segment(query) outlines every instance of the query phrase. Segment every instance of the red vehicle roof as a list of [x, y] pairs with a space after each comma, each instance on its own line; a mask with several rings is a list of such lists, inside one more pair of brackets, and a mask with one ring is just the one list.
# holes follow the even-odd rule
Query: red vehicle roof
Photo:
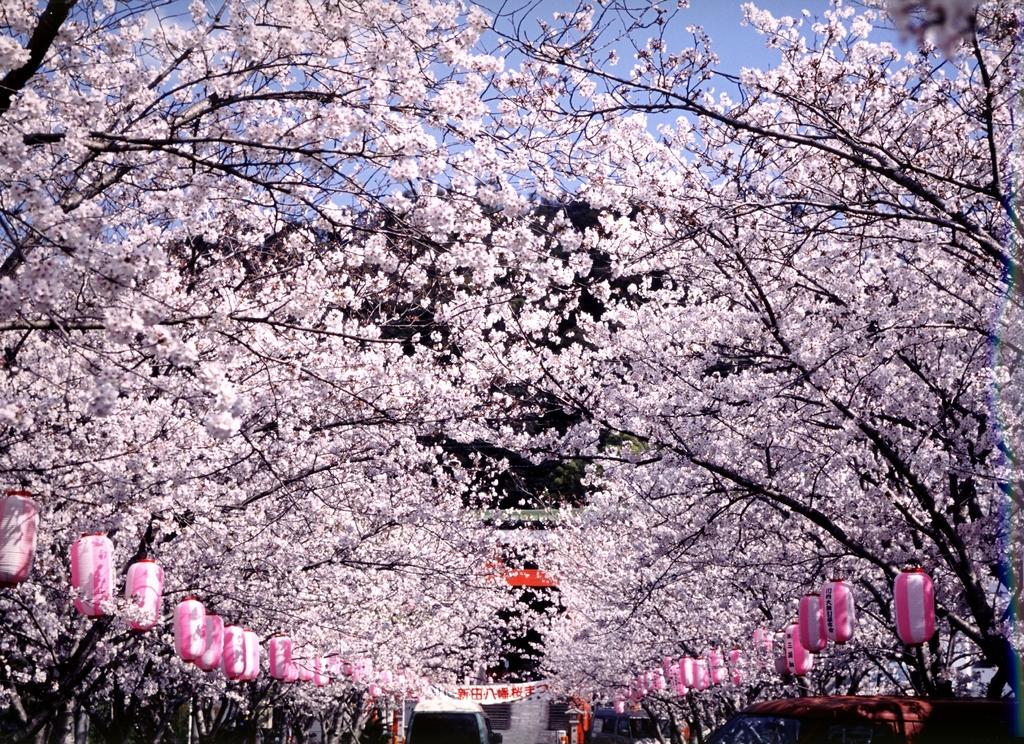
[[931, 699], [889, 696], [832, 696], [783, 699], [754, 704], [743, 711], [744, 715], [799, 719], [814, 724], [813, 729], [831, 723], [874, 722], [892, 722], [894, 729], [913, 742], [947, 741], [960, 743], [1018, 741], [1015, 731], [1016, 708], [1013, 701], [964, 698], [950, 699]]

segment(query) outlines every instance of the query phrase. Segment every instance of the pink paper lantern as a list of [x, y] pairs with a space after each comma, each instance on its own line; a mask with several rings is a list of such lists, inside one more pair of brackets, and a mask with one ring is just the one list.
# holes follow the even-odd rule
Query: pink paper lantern
[[258, 637], [256, 633], [250, 630], [244, 630], [243, 637], [244, 655], [244, 666], [242, 675], [240, 679], [243, 681], [252, 681], [258, 678], [260, 672], [261, 654], [261, 645]]
[[913, 646], [924, 644], [932, 638], [936, 629], [934, 591], [933, 583], [927, 573], [920, 567], [904, 569], [897, 577], [894, 586], [894, 597], [897, 635], [903, 643]]
[[314, 676], [312, 659], [306, 658], [297, 661], [299, 681], [304, 682], [311, 682]]
[[8, 588], [13, 587], [27, 579], [32, 567], [39, 519], [39, 511], [38, 506], [28, 491], [8, 490], [0, 503], [0, 587]]
[[103, 533], [85, 534], [75, 541], [71, 550], [71, 582], [78, 595], [75, 600], [74, 605], [77, 611], [85, 616], [94, 618], [106, 614], [101, 603], [112, 602], [114, 585], [113, 564], [113, 544]]
[[811, 653], [819, 653], [827, 646], [827, 639], [823, 616], [821, 599], [818, 594], [809, 594], [802, 597], [799, 604], [799, 623], [800, 641], [803, 647]]
[[688, 691], [688, 687], [686, 684], [685, 679], [683, 659], [673, 665], [673, 673], [672, 677], [675, 693], [681, 696], [686, 695]]
[[202, 603], [194, 598], [188, 597], [179, 602], [174, 611], [174, 636], [175, 650], [184, 661], [194, 661], [202, 655], [205, 644], [205, 609]]
[[662, 660], [662, 669], [664, 677], [670, 684], [676, 675], [676, 665], [671, 657], [665, 656]]
[[687, 657], [680, 660], [680, 667], [683, 686], [689, 689], [696, 688], [696, 664], [694, 659]]
[[754, 652], [758, 659], [762, 668], [768, 665], [768, 660], [773, 659], [773, 636], [767, 628], [759, 627], [754, 630], [753, 637]]
[[710, 679], [710, 683], [717, 686], [721, 684], [725, 681], [727, 671], [721, 651], [717, 649], [711, 649], [707, 656], [707, 665], [709, 669]]
[[245, 671], [246, 656], [245, 641], [245, 631], [241, 626], [229, 625], [224, 628], [222, 663], [222, 668], [226, 677], [231, 680], [241, 680]]
[[855, 631], [856, 621], [854, 597], [851, 587], [841, 579], [836, 579], [823, 585], [821, 591], [822, 611], [827, 639], [837, 644], [843, 644], [852, 639]]
[[221, 665], [223, 653], [225, 624], [223, 618], [212, 614], [206, 614], [204, 619], [203, 650], [199, 657], [193, 661], [203, 671], [213, 671]]
[[731, 681], [733, 685], [739, 686], [742, 681], [742, 674], [741, 669], [743, 658], [742, 653], [740, 649], [732, 649], [729, 654], [729, 666], [731, 673]]
[[161, 566], [151, 559], [145, 558], [134, 563], [128, 568], [125, 587], [125, 598], [133, 600], [143, 615], [143, 619], [129, 621], [129, 626], [135, 631], [147, 631], [153, 628], [160, 620], [164, 579], [164, 572]]
[[298, 665], [293, 661], [287, 664], [284, 671], [283, 681], [289, 684], [297, 682], [299, 679], [299, 674]]
[[316, 657], [313, 662], [313, 674], [312, 681], [315, 686], [320, 687], [326, 686], [331, 681], [327, 673], [327, 665], [325, 659], [322, 657]]
[[285, 680], [288, 666], [292, 663], [292, 656], [293, 644], [290, 638], [283, 636], [276, 636], [271, 638], [268, 645], [269, 671], [271, 677], [280, 680]]
[[694, 688], [701, 692], [707, 690], [711, 685], [711, 677], [709, 668], [706, 659], [694, 659], [695, 679], [695, 683]]
[[613, 702], [614, 710], [616, 714], [624, 714], [626, 710], [626, 702], [622, 697], [617, 697]]
[[813, 655], [802, 645], [800, 634], [799, 624], [794, 622], [785, 629], [785, 637], [786, 663], [788, 671], [795, 676], [804, 676], [809, 673], [813, 665]]

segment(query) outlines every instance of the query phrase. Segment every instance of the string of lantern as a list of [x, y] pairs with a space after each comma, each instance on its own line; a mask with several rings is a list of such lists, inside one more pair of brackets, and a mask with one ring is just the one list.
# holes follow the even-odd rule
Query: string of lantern
[[[849, 584], [841, 578], [823, 583], [818, 593], [804, 595], [799, 602], [797, 617], [774, 635], [765, 627], [757, 627], [752, 634], [752, 655], [763, 663], [772, 658], [775, 672], [784, 677], [804, 677], [812, 671], [815, 656], [821, 654], [830, 643], [840, 646], [853, 640], [856, 627], [856, 616], [854, 594]], [[659, 668], [639, 674], [624, 694], [617, 695], [612, 701], [617, 712], [624, 712], [628, 704], [636, 704], [647, 695], [669, 689], [680, 697], [691, 691], [701, 692], [729, 681], [733, 686], [740, 686], [744, 678], [746, 655], [740, 648], [730, 649], [726, 663], [721, 649], [712, 648], [701, 658], [684, 657], [677, 660], [665, 656]], [[893, 596], [897, 638], [906, 645], [919, 646], [931, 639], [936, 631], [934, 589], [930, 576], [920, 567], [911, 567], [900, 572], [894, 582]]]
[[[226, 625], [221, 617], [207, 612], [201, 600], [186, 596], [176, 605], [173, 618], [174, 644], [178, 657], [208, 672], [219, 668], [230, 681], [253, 681], [260, 675], [261, 645], [255, 632], [238, 625]], [[825, 650], [829, 642], [842, 646], [854, 637], [856, 623], [855, 602], [851, 587], [841, 578], [824, 583], [818, 593], [805, 595], [799, 600], [798, 617], [776, 634], [782, 653], [774, 658], [774, 668], [780, 675], [805, 676], [813, 669], [814, 657]], [[329, 685], [332, 678], [348, 677], [353, 683], [366, 685], [372, 698], [397, 685], [402, 689], [423, 681], [385, 670], [375, 676], [369, 658], [346, 663], [336, 655], [320, 656], [304, 652], [297, 658], [293, 641], [287, 636], [273, 636], [268, 643], [270, 677], [286, 683], [309, 682], [318, 687]], [[652, 692], [671, 690], [683, 696], [690, 690], [703, 691], [728, 681], [739, 687], [743, 680], [744, 653], [737, 647], [729, 652], [727, 665], [721, 649], [713, 648], [702, 658], [663, 659], [661, 667], [639, 674], [629, 692], [628, 701], [635, 703]], [[14, 588], [31, 574], [39, 523], [39, 507], [27, 490], [8, 490], [0, 502], [0, 588]], [[71, 546], [71, 584], [75, 591], [74, 608], [85, 617], [96, 618], [107, 614], [115, 589], [113, 542], [104, 533], [83, 533]], [[912, 567], [897, 574], [893, 594], [897, 636], [905, 645], [924, 645], [936, 632], [933, 582], [921, 567]], [[145, 557], [128, 566], [123, 594], [131, 606], [128, 626], [139, 633], [154, 629], [160, 622], [165, 572], [157, 561]], [[752, 637], [755, 657], [771, 659], [777, 642], [766, 628], [758, 627]], [[616, 697], [615, 707], [624, 709], [627, 697]]]
[[[207, 611], [200, 599], [189, 596], [178, 601], [173, 614], [174, 651], [179, 658], [207, 672], [221, 671], [228, 680], [248, 682], [258, 679], [261, 669], [262, 648], [258, 635], [247, 627], [226, 624], [223, 618]], [[365, 686], [371, 699], [394, 693], [411, 693], [427, 686], [426, 680], [414, 674], [381, 669], [375, 674], [372, 660], [363, 657], [348, 663], [336, 655], [295, 654], [296, 648], [292, 638], [275, 634], [268, 642], [269, 673], [272, 678], [285, 683], [308, 682], [318, 688], [347, 677], [354, 685]], [[92, 620], [107, 614], [115, 601], [114, 544], [103, 532], [82, 534], [72, 545], [70, 552], [70, 571], [76, 611]], [[12, 588], [27, 580], [32, 570], [39, 523], [39, 507], [28, 491], [8, 490], [0, 501], [0, 588]], [[156, 560], [146, 557], [133, 562], [125, 574], [124, 596], [128, 601], [127, 623], [131, 630], [142, 633], [154, 629], [161, 621], [165, 571]]]

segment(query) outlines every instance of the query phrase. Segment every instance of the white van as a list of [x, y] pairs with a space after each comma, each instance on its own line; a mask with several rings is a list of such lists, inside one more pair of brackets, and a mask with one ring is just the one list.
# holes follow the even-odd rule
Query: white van
[[502, 740], [501, 734], [493, 732], [480, 704], [443, 697], [419, 701], [415, 706], [409, 728], [407, 744], [501, 744]]

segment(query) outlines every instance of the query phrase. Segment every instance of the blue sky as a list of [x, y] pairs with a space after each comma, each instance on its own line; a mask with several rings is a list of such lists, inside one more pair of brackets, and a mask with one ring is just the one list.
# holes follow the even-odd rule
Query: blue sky
[[[741, 3], [733, 0], [692, 0], [689, 9], [680, 13], [676, 20], [703, 26], [713, 42], [712, 46], [721, 59], [723, 72], [736, 73], [743, 67], [767, 68], [773, 66], [778, 58], [777, 52], [766, 48], [762, 37], [751, 27], [741, 25], [742, 18]], [[787, 15], [800, 18], [802, 10], [806, 8], [814, 15], [820, 15], [828, 6], [827, 0], [776, 0], [769, 2], [754, 3], [778, 16]]]
[[[680, 14], [679, 20], [703, 26], [713, 42], [713, 48], [722, 60], [721, 69], [726, 72], [735, 73], [744, 67], [768, 68], [778, 60], [777, 53], [765, 47], [763, 38], [749, 26], [741, 26], [742, 15], [741, 2], [734, 0], [691, 0], [689, 9]], [[829, 6], [828, 0], [763, 0], [754, 4], [769, 11], [777, 17], [786, 15], [798, 17], [805, 8], [811, 12], [812, 17], [822, 15]], [[879, 28], [871, 38], [883, 38], [901, 47], [907, 46], [894, 31], [884, 31]], [[846, 5], [857, 7], [858, 3], [847, 0]]]
[[[692, 44], [690, 35], [684, 30], [689, 24], [703, 26], [712, 40], [712, 47], [721, 59], [720, 71], [737, 74], [743, 67], [756, 67], [764, 69], [774, 66], [778, 59], [778, 53], [765, 47], [765, 40], [751, 27], [742, 25], [743, 14], [741, 8], [744, 0], [690, 0], [690, 7], [676, 14], [667, 28], [669, 39], [678, 39], [679, 49]], [[529, 16], [550, 21], [555, 11], [568, 11], [576, 6], [576, 0], [471, 0], [493, 12], [502, 9], [513, 12], [522, 20]], [[778, 16], [788, 15], [799, 18], [806, 7], [812, 18], [821, 16], [830, 6], [829, 0], [755, 0], [754, 4]], [[894, 32], [881, 30], [874, 35], [905, 47]], [[637, 7], [653, 4], [653, 0], [634, 0], [625, 4]], [[846, 0], [846, 5], [857, 7], [862, 4], [857, 0]], [[674, 3], [664, 0], [660, 4], [670, 9]], [[586, 0], [593, 5], [598, 5], [600, 0]], [[529, 13], [524, 12], [523, 8], [529, 8]], [[530, 24], [524, 26], [531, 31]]]

